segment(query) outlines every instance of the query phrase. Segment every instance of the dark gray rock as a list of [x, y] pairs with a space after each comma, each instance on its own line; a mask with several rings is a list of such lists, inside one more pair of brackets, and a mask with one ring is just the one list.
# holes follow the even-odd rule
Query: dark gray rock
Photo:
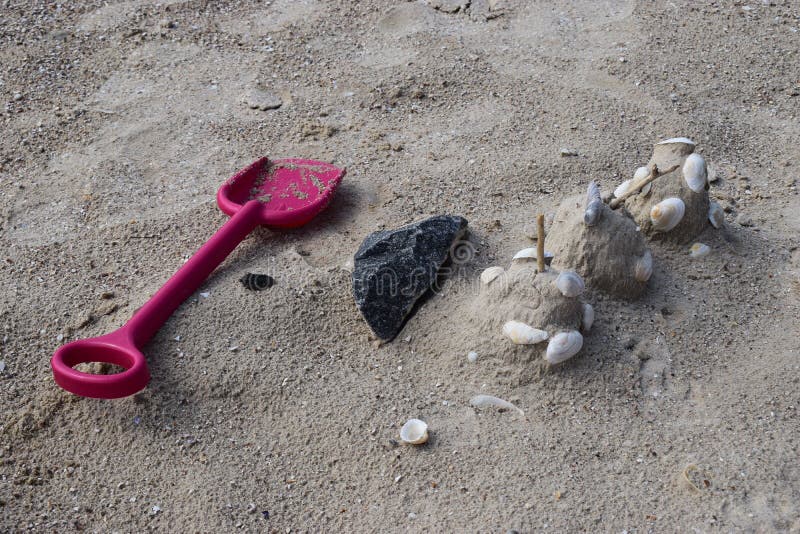
[[429, 218], [393, 231], [378, 231], [367, 236], [354, 257], [353, 290], [356, 304], [372, 330], [380, 339], [388, 341], [394, 338], [401, 329], [407, 316], [418, 299], [434, 285], [439, 269], [446, 260], [452, 245], [464, 235], [468, 221], [462, 217], [441, 215]]

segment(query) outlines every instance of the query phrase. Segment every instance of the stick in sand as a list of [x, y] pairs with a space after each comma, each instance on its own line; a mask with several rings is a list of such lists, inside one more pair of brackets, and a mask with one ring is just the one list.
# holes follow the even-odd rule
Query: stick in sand
[[540, 213], [537, 217], [537, 232], [538, 236], [537, 241], [537, 262], [538, 272], [545, 272], [544, 243], [545, 238], [544, 227], [544, 215]]
[[674, 165], [664, 172], [660, 171], [655, 163], [650, 165], [650, 172], [646, 177], [642, 178], [639, 182], [631, 184], [626, 192], [620, 197], [612, 200], [609, 205], [612, 209], [616, 209], [628, 198], [636, 194], [644, 187], [659, 177], [675, 170], [680, 165]]

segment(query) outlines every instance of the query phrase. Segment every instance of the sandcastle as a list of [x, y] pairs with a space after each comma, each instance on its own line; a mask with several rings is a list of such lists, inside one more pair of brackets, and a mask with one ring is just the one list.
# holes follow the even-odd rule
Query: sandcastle
[[[561, 202], [547, 237], [549, 250], [544, 249], [544, 217], [539, 214], [537, 248], [524, 249], [515, 255], [508, 270], [498, 266], [488, 267], [481, 275], [481, 290], [474, 302], [473, 315], [487, 334], [496, 354], [506, 360], [531, 361], [540, 357], [548, 364], [559, 364], [578, 354], [583, 346], [583, 335], [589, 332], [594, 320], [594, 308], [578, 299], [585, 287], [584, 278], [591, 288], [622, 298], [631, 299], [639, 297], [645, 290], [653, 271], [653, 256], [645, 238], [684, 243], [696, 238], [710, 224], [719, 229], [724, 223], [724, 212], [709, 199], [706, 161], [695, 151], [695, 143], [686, 138], [673, 138], [655, 144], [652, 157], [646, 166], [638, 167], [633, 178], [619, 185], [605, 202], [595, 181], [589, 182], [586, 197], [571, 197]], [[697, 244], [690, 249], [693, 256], [698, 257], [708, 253], [707, 245]]]

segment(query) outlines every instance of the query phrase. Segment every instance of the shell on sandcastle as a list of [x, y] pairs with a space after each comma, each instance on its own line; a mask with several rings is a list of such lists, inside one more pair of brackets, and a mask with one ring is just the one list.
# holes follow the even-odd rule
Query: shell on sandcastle
[[[529, 362], [537, 360], [549, 363], [559, 363], [575, 355], [581, 349], [573, 342], [553, 353], [554, 349], [550, 348], [551, 358], [547, 357], [549, 337], [565, 332], [579, 331], [585, 323], [584, 317], [587, 309], [576, 297], [563, 295], [563, 287], [568, 286], [567, 294], [574, 294], [583, 283], [575, 273], [569, 273], [559, 279], [560, 273], [550, 268], [538, 273], [535, 263], [524, 263], [512, 262], [510, 268], [501, 272], [497, 271], [490, 284], [481, 284], [479, 293], [474, 300], [471, 312], [474, 325], [483, 335], [483, 340], [487, 345], [486, 350], [506, 360], [514, 362]], [[590, 324], [593, 318], [587, 318]]]
[[673, 138], [655, 144], [652, 156], [647, 166], [656, 165], [660, 174], [651, 184], [649, 191], [645, 188], [640, 192], [631, 196], [625, 200], [624, 207], [640, 227], [642, 232], [650, 236], [671, 240], [680, 243], [688, 242], [704, 231], [709, 226], [709, 216], [708, 173], [705, 159], [695, 152], [695, 143], [686, 138]]
[[588, 227], [584, 221], [585, 210], [583, 198], [577, 196], [568, 198], [560, 205], [548, 234], [547, 246], [554, 253], [553, 266], [558, 269], [573, 270], [583, 277], [587, 286], [620, 297], [631, 299], [638, 297], [646, 289], [647, 279], [641, 280], [641, 273], [637, 274], [637, 263], [648, 251], [644, 238], [637, 230], [635, 223], [620, 210], [612, 210], [606, 203], [599, 206], [600, 215], [594, 225]]

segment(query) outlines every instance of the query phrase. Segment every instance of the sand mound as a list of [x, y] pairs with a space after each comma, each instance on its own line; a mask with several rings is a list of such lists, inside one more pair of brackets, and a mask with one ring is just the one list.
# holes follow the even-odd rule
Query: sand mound
[[493, 354], [508, 361], [517, 362], [540, 362], [545, 365], [544, 355], [548, 345], [547, 341], [531, 345], [516, 345], [503, 334], [503, 326], [509, 321], [517, 321], [547, 332], [551, 338], [559, 332], [580, 330], [583, 315], [582, 304], [577, 298], [565, 297], [556, 286], [555, 282], [559, 273], [552, 269], [539, 274], [534, 267], [524, 264], [513, 264], [509, 270], [503, 272], [487, 284], [482, 283], [480, 292], [474, 300], [471, 314], [477, 330], [486, 334], [482, 339], [484, 345], [490, 345]]
[[[708, 217], [710, 203], [707, 183], [698, 191], [692, 190], [687, 183], [684, 173], [684, 167], [687, 157], [694, 153], [695, 144], [687, 139], [682, 141], [675, 139], [655, 144], [653, 155], [648, 163], [648, 167], [654, 163], [661, 172], [674, 168], [671, 172], [664, 174], [651, 183], [650, 188], [645, 187], [642, 192], [629, 198], [625, 202], [624, 207], [640, 227], [643, 233], [653, 238], [669, 240], [678, 243], [686, 243], [694, 239], [710, 225]], [[665, 231], [659, 231], [651, 222], [651, 210], [658, 204], [668, 198], [679, 198], [685, 206], [684, 214], [677, 226]]]
[[575, 196], [566, 199], [560, 205], [551, 228], [547, 236], [546, 248], [554, 254], [553, 266], [559, 269], [573, 269], [585, 278], [587, 286], [623, 298], [637, 298], [647, 286], [647, 280], [639, 281], [635, 275], [635, 268], [647, 249], [643, 236], [637, 229], [634, 222], [619, 211], [611, 210], [606, 204], [602, 204], [601, 213], [596, 225], [590, 226], [584, 225], [584, 202], [582, 197]]

